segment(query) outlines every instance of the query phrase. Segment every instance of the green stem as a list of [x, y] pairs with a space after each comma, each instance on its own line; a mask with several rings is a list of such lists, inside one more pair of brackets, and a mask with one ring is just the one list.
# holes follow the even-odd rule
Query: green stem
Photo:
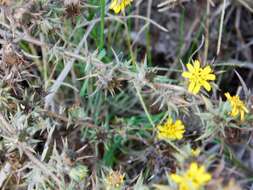
[[155, 125], [151, 117], [151, 116], [148, 111], [144, 101], [140, 93], [140, 91], [137, 86], [135, 86], [137, 93], [138, 96], [144, 110], [147, 117], [149, 121], [153, 128], [154, 126], [155, 128]]
[[129, 33], [129, 29], [127, 24], [125, 21], [124, 24], [127, 36], [126, 34], [126, 37], [127, 45], [129, 49], [131, 58], [132, 59], [132, 63], [135, 64], [136, 64], [136, 61], [135, 57], [131, 44], [131, 38]]
[[150, 30], [150, 26], [148, 26], [146, 30], [146, 41], [147, 47], [146, 45], [147, 56], [147, 60], [150, 65], [151, 65], [152, 61], [151, 46], [151, 41]]
[[100, 37], [99, 50], [101, 51], [104, 47], [104, 26], [105, 10], [105, 0], [100, 0], [101, 10], [100, 8], [101, 15], [100, 30]]

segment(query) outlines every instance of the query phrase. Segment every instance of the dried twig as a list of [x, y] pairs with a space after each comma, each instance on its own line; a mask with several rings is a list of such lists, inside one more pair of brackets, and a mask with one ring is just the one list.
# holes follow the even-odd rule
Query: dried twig
[[9, 175], [10, 175], [11, 171], [11, 164], [8, 162], [7, 161], [1, 170], [0, 173], [0, 188], [3, 186], [4, 182]]
[[[48, 95], [46, 96], [45, 101], [45, 108], [48, 108], [51, 104], [52, 106], [52, 101], [57, 91], [67, 76], [71, 69], [76, 59], [74, 58], [72, 58], [65, 66], [64, 68], [53, 85], [50, 89], [50, 91]], [[82, 39], [79, 44], [77, 48], [75, 49], [74, 54], [79, 54], [80, 51], [84, 44], [86, 43], [87, 39], [88, 36], [95, 25], [95, 23], [92, 23], [88, 28]]]

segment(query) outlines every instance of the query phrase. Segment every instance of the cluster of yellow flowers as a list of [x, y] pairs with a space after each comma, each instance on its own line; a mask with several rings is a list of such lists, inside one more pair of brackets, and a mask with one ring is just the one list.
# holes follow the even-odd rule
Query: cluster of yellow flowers
[[[185, 66], [187, 66], [188, 71], [182, 73], [183, 77], [189, 80], [188, 90], [189, 92], [194, 94], [198, 94], [202, 86], [208, 91], [212, 90], [211, 89], [210, 81], [215, 81], [216, 77], [211, 68], [209, 65], [203, 68], [200, 67], [200, 61], [196, 60], [192, 62], [194, 63], [192, 64], [189, 63]], [[235, 118], [239, 115], [241, 120], [244, 120], [245, 113], [249, 112], [244, 103], [240, 100], [239, 96], [232, 96], [227, 92], [225, 95], [231, 106], [232, 111], [230, 113], [231, 116]]]
[[[191, 63], [186, 64], [187, 69], [188, 71], [183, 72], [181, 76], [188, 80], [188, 91], [195, 95], [199, 93], [202, 87], [209, 92], [212, 89], [211, 82], [216, 80], [216, 76], [213, 71], [210, 65], [203, 67], [201, 67], [200, 61], [196, 60]], [[170, 176], [173, 181], [178, 184], [179, 190], [198, 190], [207, 183], [211, 179], [211, 175], [205, 171], [204, 166], [199, 166], [196, 162], [192, 162], [188, 170], [182, 175], [172, 174]], [[165, 123], [157, 126], [157, 138], [160, 140], [178, 140], [182, 139], [185, 132], [185, 127], [181, 120], [177, 120], [174, 122], [170, 116]], [[249, 112], [244, 103], [237, 95], [232, 96], [227, 92], [225, 95], [231, 107], [231, 112], [228, 114], [236, 119], [240, 115], [240, 120], [244, 120], [245, 114]], [[125, 7], [129, 5], [133, 0], [112, 0], [110, 7], [117, 15], [120, 11], [124, 11]], [[195, 149], [197, 150], [192, 150], [192, 155], [197, 156], [200, 154], [200, 149]], [[120, 176], [118, 180], [117, 184], [122, 184], [124, 176]], [[116, 177], [110, 177], [109, 181], [116, 181], [111, 179]]]
[[186, 172], [181, 175], [173, 174], [170, 175], [170, 177], [174, 182], [178, 184], [179, 188], [179, 190], [198, 190], [204, 186], [207, 182], [211, 180], [212, 177], [211, 176], [208, 172], [205, 171], [205, 167], [203, 166], [197, 166], [199, 165], [195, 162], [194, 162], [192, 163], [191, 163], [189, 168]]
[[[205, 170], [204, 166], [199, 166], [196, 162], [192, 162], [188, 170], [183, 175], [171, 174], [170, 177], [174, 182], [178, 184], [178, 189], [181, 190], [198, 190], [203, 186], [210, 180], [211, 180], [211, 175], [205, 171]], [[157, 127], [158, 129], [157, 138], [161, 140], [179, 140], [183, 138], [183, 135], [185, 131], [185, 128], [181, 120], [177, 120], [173, 123], [173, 119], [169, 117], [167, 121], [162, 125], [158, 125]], [[192, 149], [191, 152], [192, 156], [195, 157], [199, 156], [201, 150], [198, 148], [194, 149]]]
[[[181, 175], [171, 174], [170, 177], [178, 186], [178, 190], [199, 190], [211, 180], [211, 175], [207, 172], [205, 170], [204, 166], [200, 166], [195, 162], [193, 162], [185, 173]], [[182, 73], [183, 77], [189, 80], [188, 91], [193, 94], [199, 93], [202, 87], [208, 91], [212, 90], [211, 89], [210, 81], [215, 81], [216, 77], [212, 70], [210, 66], [207, 66], [201, 69], [200, 62], [196, 60], [192, 64], [188, 63], [187, 66], [188, 71]], [[157, 138], [160, 140], [178, 140], [182, 139], [185, 131], [185, 128], [181, 120], [176, 120], [174, 123], [173, 120], [170, 116], [165, 123], [157, 126]], [[244, 120], [245, 114], [249, 112], [245, 105], [243, 101], [240, 100], [239, 96], [231, 96], [228, 92], [224, 94], [230, 104], [231, 110], [230, 115], [235, 118], [239, 115], [241, 120]], [[196, 148], [198, 149], [192, 150], [192, 154], [195, 158], [200, 154], [200, 149]]]

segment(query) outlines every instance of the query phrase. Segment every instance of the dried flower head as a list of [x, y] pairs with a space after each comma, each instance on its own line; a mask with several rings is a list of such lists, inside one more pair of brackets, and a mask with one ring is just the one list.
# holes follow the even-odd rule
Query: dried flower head
[[69, 174], [70, 178], [77, 182], [79, 182], [85, 179], [85, 177], [87, 177], [88, 170], [86, 166], [84, 165], [77, 165], [77, 166], [71, 169]]
[[189, 81], [188, 91], [194, 94], [197, 94], [200, 90], [202, 86], [208, 91], [212, 90], [211, 89], [211, 86], [208, 81], [212, 81], [216, 79], [216, 77], [213, 73], [212, 75], [212, 70], [210, 66], [207, 66], [203, 68], [200, 67], [200, 62], [197, 60], [196, 59], [193, 63], [193, 65], [189, 63], [186, 65], [189, 72], [183, 72], [182, 75], [183, 77], [188, 79]]
[[64, 5], [66, 8], [66, 13], [67, 17], [74, 17], [80, 14], [80, 0], [64, 0]]
[[121, 11], [125, 9], [125, 7], [129, 5], [133, 0], [112, 0], [110, 7], [110, 9], [111, 9], [117, 14]]
[[3, 50], [3, 63], [5, 63], [7, 65], [16, 65], [24, 63], [24, 59], [23, 57], [18, 51], [17, 47], [12, 43], [6, 43], [5, 45], [4, 43]]
[[232, 109], [230, 113], [229, 114], [233, 117], [235, 118], [236, 117], [239, 115], [240, 115], [240, 119], [241, 121], [244, 120], [245, 113], [248, 113], [249, 112], [245, 105], [243, 101], [241, 101], [239, 96], [235, 95], [236, 96], [231, 96], [229, 92], [225, 93], [225, 95], [231, 106], [231, 110]]
[[207, 182], [211, 180], [211, 175], [205, 171], [205, 167], [203, 166], [197, 166], [199, 165], [195, 162], [192, 162], [189, 168], [183, 175], [171, 174], [170, 177], [174, 182], [178, 184], [179, 188], [179, 190], [198, 190], [202, 187], [207, 184]]
[[157, 127], [158, 129], [157, 138], [161, 140], [163, 139], [174, 140], [178, 139], [179, 140], [183, 138], [183, 135], [185, 131], [185, 128], [181, 120], [176, 120], [174, 124], [172, 118], [168, 118], [166, 122], [162, 125], [158, 125]]

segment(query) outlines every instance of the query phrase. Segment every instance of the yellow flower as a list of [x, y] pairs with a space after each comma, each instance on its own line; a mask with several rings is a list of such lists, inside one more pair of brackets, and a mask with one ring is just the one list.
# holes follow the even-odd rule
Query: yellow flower
[[111, 171], [109, 175], [107, 176], [106, 181], [107, 185], [107, 189], [110, 190], [120, 189], [124, 183], [124, 177], [125, 175], [120, 173], [119, 171]]
[[244, 120], [245, 113], [248, 113], [249, 112], [245, 105], [243, 101], [240, 100], [239, 96], [235, 95], [237, 96], [231, 96], [228, 92], [226, 93], [225, 94], [225, 95], [231, 106], [232, 112], [231, 110], [230, 115], [233, 117], [238, 117], [236, 116], [240, 115], [240, 119], [241, 121]]
[[179, 188], [179, 190], [199, 190], [202, 186], [206, 185], [207, 182], [211, 180], [211, 175], [205, 171], [205, 170], [204, 166], [197, 166], [199, 165], [195, 162], [192, 162], [188, 170], [182, 175], [172, 174], [170, 176], [173, 181], [178, 184]]
[[203, 68], [200, 67], [200, 62], [197, 60], [196, 59], [193, 63], [193, 65], [189, 63], [187, 64], [186, 65], [187, 68], [189, 72], [183, 72], [182, 75], [184, 78], [188, 78], [189, 82], [188, 91], [194, 94], [197, 94], [200, 90], [202, 86], [208, 91], [212, 90], [211, 89], [211, 84], [210, 86], [209, 81], [212, 81], [216, 79], [216, 77], [213, 73], [212, 75], [212, 70], [210, 66], [207, 66]]
[[191, 152], [192, 156], [196, 157], [199, 156], [200, 152], [201, 152], [200, 148], [195, 148], [197, 149], [191, 149]]
[[112, 0], [110, 7], [110, 9], [111, 9], [117, 14], [121, 11], [125, 9], [125, 7], [129, 5], [133, 0]]
[[183, 138], [183, 133], [185, 132], [185, 128], [181, 120], [176, 120], [174, 124], [172, 118], [168, 118], [166, 122], [162, 125], [158, 125], [157, 127], [158, 129], [157, 138], [161, 140], [164, 139], [174, 140], [177, 139], [179, 140]]

